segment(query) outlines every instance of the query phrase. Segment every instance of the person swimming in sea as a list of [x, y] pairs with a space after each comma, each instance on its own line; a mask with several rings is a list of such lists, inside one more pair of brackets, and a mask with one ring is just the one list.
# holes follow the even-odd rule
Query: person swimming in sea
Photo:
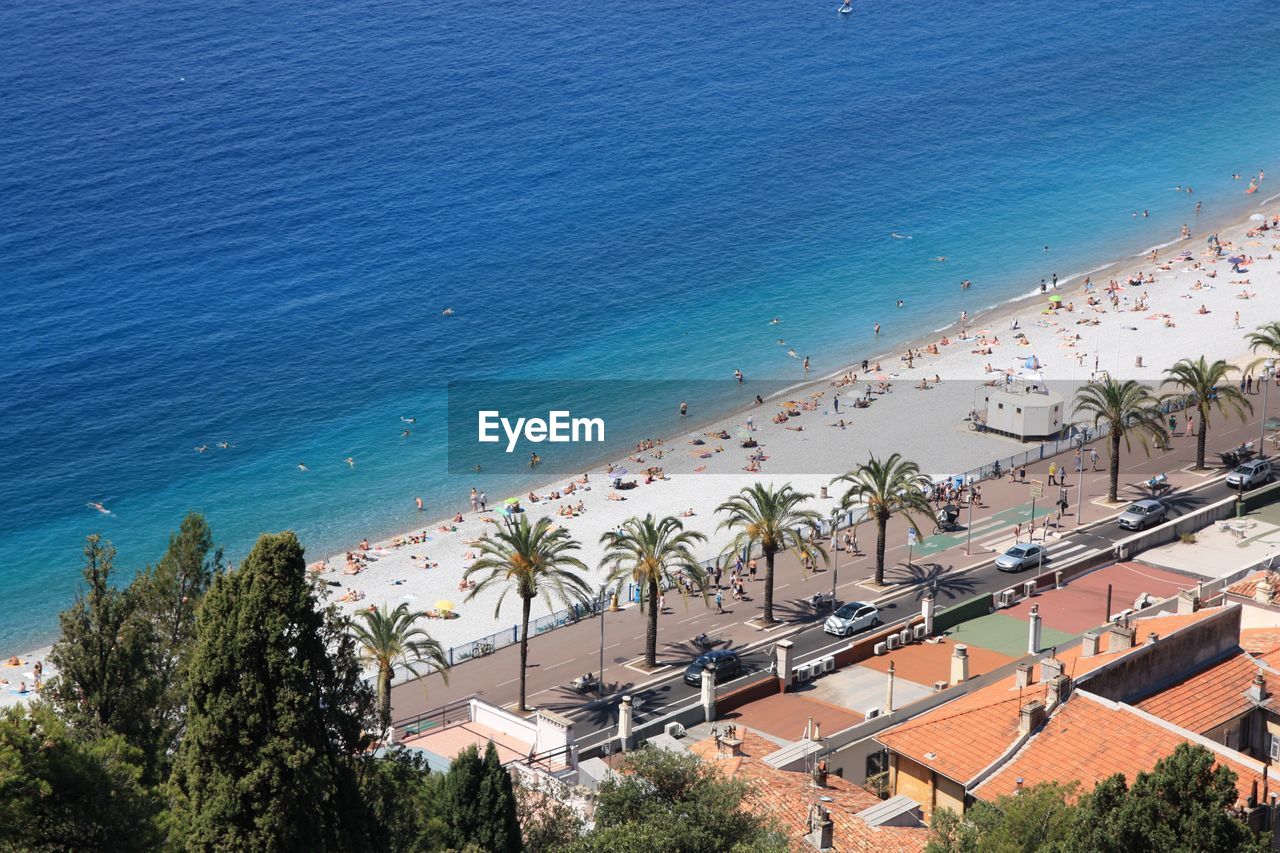
[[113, 514], [102, 503], [96, 502], [88, 502], [87, 506], [94, 509], [103, 514]]
[[301, 462], [297, 464], [298, 471], [305, 472], [309, 470], [305, 463]]
[[199, 453], [204, 453], [208, 450], [208, 445], [201, 445], [194, 448], [195, 451]]
[[219, 449], [230, 449], [232, 445], [226, 441], [221, 441], [216, 444]]
[[354, 468], [356, 464], [355, 459], [351, 456], [347, 456], [344, 461], [350, 466], [348, 467]]
[[909, 235], [902, 235], [892, 231], [890, 236], [896, 239], [906, 239], [908, 240], [913, 238]]

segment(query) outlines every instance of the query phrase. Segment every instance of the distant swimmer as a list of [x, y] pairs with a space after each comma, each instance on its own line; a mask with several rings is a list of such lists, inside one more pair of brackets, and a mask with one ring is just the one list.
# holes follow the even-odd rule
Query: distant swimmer
[[902, 235], [892, 231], [890, 236], [896, 239], [904, 239], [909, 240], [913, 238], [909, 235]]
[[355, 459], [351, 456], [347, 456], [344, 461], [350, 466], [348, 467], [354, 468], [356, 464]]
[[900, 309], [900, 308], [904, 307], [904, 301], [900, 299], [896, 301], [896, 307]]
[[208, 445], [201, 445], [194, 448], [195, 451], [199, 453], [204, 453], [208, 450]]
[[782, 322], [780, 318], [774, 317], [769, 321], [771, 325], [776, 325], [781, 323]]
[[102, 503], [96, 502], [88, 502], [87, 506], [94, 509], [103, 514], [113, 514]]
[[412, 434], [411, 433], [409, 429], [404, 429], [401, 434], [402, 437], [408, 437]]
[[302, 472], [305, 472], [309, 470], [305, 463], [301, 462], [297, 464], [297, 469]]
[[229, 442], [225, 441], [221, 441], [216, 444], [219, 449], [229, 449], [233, 446]]
[[407, 417], [401, 416], [400, 420], [405, 423], [411, 424], [416, 422], [416, 417]]
[[931, 259], [936, 262], [945, 262], [948, 258], [945, 256], [938, 256]]
[[788, 349], [787, 353], [790, 357], [794, 358], [798, 358], [797, 352], [793, 349]]
[[442, 316], [454, 316], [454, 311], [450, 306], [442, 311]]
[[780, 338], [776, 340], [776, 344], [781, 345], [785, 345], [785, 339]]

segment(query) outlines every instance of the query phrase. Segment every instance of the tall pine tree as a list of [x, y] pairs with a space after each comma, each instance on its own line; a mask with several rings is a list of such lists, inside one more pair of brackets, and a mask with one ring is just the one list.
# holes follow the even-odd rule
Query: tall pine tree
[[470, 844], [490, 853], [514, 853], [523, 849], [513, 784], [509, 772], [502, 767], [493, 743], [489, 742], [482, 760], [475, 746], [463, 750], [453, 761], [441, 787], [440, 813], [446, 825], [442, 840], [449, 849], [462, 849]]
[[372, 693], [362, 680], [352, 641], [332, 611], [319, 611], [306, 576], [303, 549], [293, 533], [264, 534], [238, 569], [216, 577], [199, 611], [196, 640], [187, 669], [188, 688], [186, 730], [171, 777], [171, 838], [178, 846], [193, 850], [358, 850], [369, 849], [368, 814], [358, 790], [355, 769], [360, 753], [370, 745], [363, 726], [373, 718]]

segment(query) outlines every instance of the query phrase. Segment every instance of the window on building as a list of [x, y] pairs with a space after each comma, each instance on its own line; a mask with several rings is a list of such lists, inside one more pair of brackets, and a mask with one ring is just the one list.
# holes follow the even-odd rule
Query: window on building
[[1269, 757], [1272, 762], [1280, 760], [1280, 738], [1273, 734], [1269, 736]]

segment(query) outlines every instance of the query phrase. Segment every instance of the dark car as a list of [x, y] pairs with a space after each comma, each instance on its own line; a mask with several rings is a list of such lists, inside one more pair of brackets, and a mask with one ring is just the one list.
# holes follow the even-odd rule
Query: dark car
[[700, 686], [702, 671], [713, 662], [717, 684], [739, 675], [743, 666], [738, 652], [730, 650], [714, 650], [699, 655], [685, 670], [684, 679], [686, 683], [696, 686]]

